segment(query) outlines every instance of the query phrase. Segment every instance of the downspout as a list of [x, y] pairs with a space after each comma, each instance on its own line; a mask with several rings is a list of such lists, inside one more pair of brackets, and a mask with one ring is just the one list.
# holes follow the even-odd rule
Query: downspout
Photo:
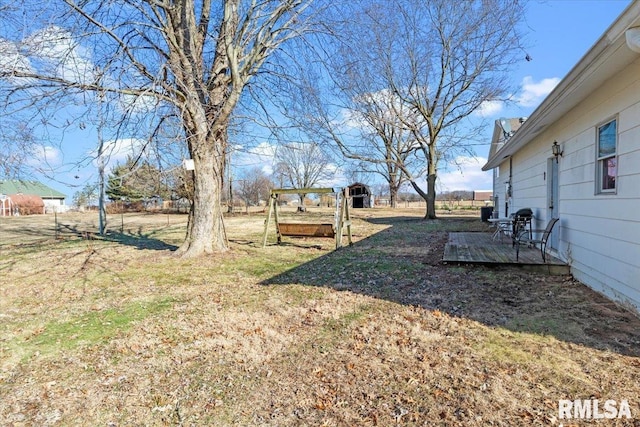
[[512, 181], [513, 171], [512, 158], [510, 155], [509, 160], [509, 178], [507, 184], [507, 188], [505, 200], [505, 217], [509, 217], [509, 206], [511, 201], [512, 195]]

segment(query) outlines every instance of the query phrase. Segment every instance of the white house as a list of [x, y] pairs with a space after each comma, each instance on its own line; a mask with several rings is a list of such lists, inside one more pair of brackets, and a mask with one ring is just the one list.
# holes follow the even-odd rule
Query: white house
[[[640, 312], [640, 1], [634, 1], [626, 9], [533, 113], [516, 130], [501, 140], [502, 124], [497, 122], [489, 158], [483, 170], [494, 170], [494, 192], [501, 217], [526, 206], [533, 210], [537, 228], [544, 228], [550, 218], [557, 217], [561, 219], [554, 230], [549, 245], [551, 252], [568, 263], [575, 278], [614, 300]], [[553, 154], [556, 142], [558, 156]]]

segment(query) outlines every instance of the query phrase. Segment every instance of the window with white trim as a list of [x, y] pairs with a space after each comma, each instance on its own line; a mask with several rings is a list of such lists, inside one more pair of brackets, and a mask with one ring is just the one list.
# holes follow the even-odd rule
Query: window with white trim
[[597, 186], [596, 188], [598, 193], [614, 193], [616, 190], [617, 164], [617, 120], [615, 119], [602, 125], [597, 128], [597, 145], [596, 149], [597, 161], [597, 169], [596, 173], [597, 181]]

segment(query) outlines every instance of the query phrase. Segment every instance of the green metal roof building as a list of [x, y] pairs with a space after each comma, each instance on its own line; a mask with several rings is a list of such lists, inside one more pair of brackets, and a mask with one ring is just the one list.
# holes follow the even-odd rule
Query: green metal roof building
[[17, 180], [0, 180], [0, 194], [9, 195], [15, 194], [34, 195], [40, 196], [44, 200], [62, 200], [66, 199], [66, 195], [47, 186], [37, 181]]
[[34, 213], [66, 212], [68, 208], [65, 204], [66, 195], [47, 186], [37, 181], [29, 180], [0, 180], [0, 216], [7, 216], [14, 215], [20, 211]]

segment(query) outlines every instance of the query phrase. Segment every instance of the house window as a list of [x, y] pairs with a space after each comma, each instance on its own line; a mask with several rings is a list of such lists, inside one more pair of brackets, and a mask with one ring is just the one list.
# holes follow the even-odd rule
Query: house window
[[615, 192], [616, 188], [617, 166], [617, 121], [613, 120], [598, 127], [597, 136], [597, 175], [598, 185], [597, 189], [599, 193], [608, 193]]

